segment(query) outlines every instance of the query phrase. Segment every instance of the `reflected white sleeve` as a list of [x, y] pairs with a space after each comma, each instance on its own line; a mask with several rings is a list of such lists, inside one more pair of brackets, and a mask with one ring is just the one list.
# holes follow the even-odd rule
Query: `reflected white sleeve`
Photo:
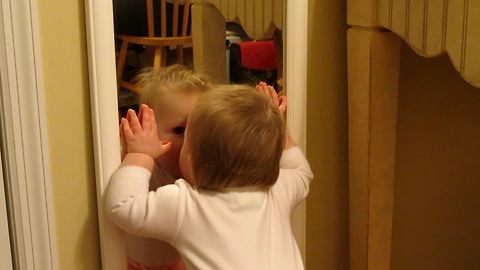
[[149, 181], [151, 174], [146, 168], [131, 166], [126, 166], [118, 169], [112, 176], [104, 197], [104, 201], [107, 214], [116, 225], [130, 233], [146, 237], [150, 237], [167, 241], [172, 241], [175, 237], [179, 227], [182, 213], [180, 209], [181, 205], [180, 193], [180, 187], [176, 185], [167, 185], [159, 188], [155, 191], [149, 191]]

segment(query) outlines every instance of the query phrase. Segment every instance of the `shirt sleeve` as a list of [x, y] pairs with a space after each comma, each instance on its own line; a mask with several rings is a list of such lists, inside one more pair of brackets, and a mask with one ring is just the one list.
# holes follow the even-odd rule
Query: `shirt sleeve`
[[282, 201], [285, 201], [286, 205], [293, 209], [308, 195], [310, 182], [313, 178], [313, 174], [310, 168], [308, 161], [299, 147], [293, 147], [283, 152], [280, 162], [280, 170], [279, 177], [276, 183], [272, 188], [272, 191], [277, 198], [281, 198]]
[[146, 169], [141, 167], [131, 166], [126, 166], [118, 169], [112, 176], [104, 196], [104, 200], [106, 213], [115, 224], [122, 229], [132, 234], [136, 235], [164, 240], [170, 242], [175, 239], [181, 220], [183, 214], [181, 210], [183, 204], [181, 198], [182, 193], [178, 185], [167, 185], [159, 188], [155, 191], [149, 191], [149, 180], [152, 174]]

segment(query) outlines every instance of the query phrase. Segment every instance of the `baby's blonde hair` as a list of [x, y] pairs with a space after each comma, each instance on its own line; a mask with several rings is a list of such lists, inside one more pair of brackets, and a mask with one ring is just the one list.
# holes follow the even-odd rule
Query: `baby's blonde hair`
[[220, 190], [224, 188], [252, 186], [265, 188], [274, 184], [278, 178], [280, 158], [284, 147], [285, 129], [285, 124], [277, 107], [271, 105], [265, 95], [257, 91], [253, 87], [241, 85], [233, 86], [224, 85], [216, 87], [200, 98], [190, 116], [187, 131], [188, 143], [191, 150], [192, 160], [193, 176], [199, 188], [210, 190]]
[[173, 65], [160, 69], [146, 68], [136, 76], [136, 82], [141, 88], [140, 99], [140, 103], [145, 104], [152, 108], [157, 114], [166, 101], [166, 97], [172, 94], [197, 94], [206, 92], [210, 89], [211, 85], [209, 78], [203, 74], [194, 72], [193, 70], [181, 65]]

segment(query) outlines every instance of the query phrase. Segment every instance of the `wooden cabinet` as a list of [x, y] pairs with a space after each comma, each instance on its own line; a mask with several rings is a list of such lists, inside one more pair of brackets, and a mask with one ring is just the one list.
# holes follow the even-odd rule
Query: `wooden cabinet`
[[350, 200], [350, 270], [390, 270], [393, 208], [393, 192], [395, 169], [395, 144], [399, 81], [400, 45], [402, 41], [406, 42], [420, 55], [426, 57], [448, 54], [454, 67], [465, 80], [476, 87], [480, 87], [480, 2], [475, 0], [348, 0], [348, 8], [348, 67], [349, 99], [349, 162]]

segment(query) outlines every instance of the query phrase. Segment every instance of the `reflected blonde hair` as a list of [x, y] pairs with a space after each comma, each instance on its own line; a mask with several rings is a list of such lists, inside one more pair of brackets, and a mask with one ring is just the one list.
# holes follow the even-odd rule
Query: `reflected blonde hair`
[[224, 85], [216, 87], [200, 98], [190, 116], [187, 131], [188, 142], [191, 149], [193, 176], [199, 188], [210, 190], [220, 190], [224, 188], [252, 186], [266, 188], [274, 184], [278, 178], [280, 158], [284, 147], [285, 129], [285, 124], [277, 107], [272, 106], [264, 94], [257, 91], [253, 87], [241, 85], [233, 86]]
[[208, 91], [211, 87], [210, 79], [205, 75], [201, 73], [197, 73], [183, 65], [172, 65], [165, 68], [159, 69], [147, 68], [142, 70], [137, 76], [135, 80], [137, 85], [141, 86], [140, 100], [140, 104], [145, 104], [152, 108], [158, 117], [158, 113], [167, 101], [168, 96], [175, 94], [200, 94]]

